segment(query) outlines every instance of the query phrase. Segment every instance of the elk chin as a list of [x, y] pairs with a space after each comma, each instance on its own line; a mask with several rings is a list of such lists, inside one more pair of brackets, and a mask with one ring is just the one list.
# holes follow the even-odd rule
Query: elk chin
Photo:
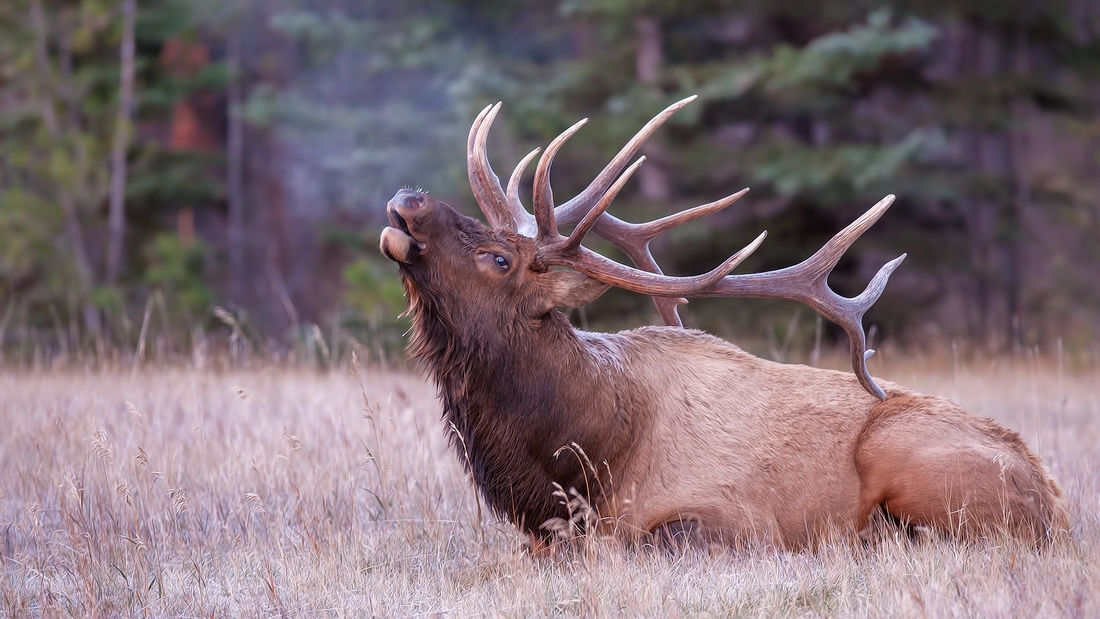
[[426, 246], [398, 228], [386, 227], [381, 234], [380, 243], [380, 249], [385, 256], [396, 262], [407, 264], [411, 263], [425, 250]]

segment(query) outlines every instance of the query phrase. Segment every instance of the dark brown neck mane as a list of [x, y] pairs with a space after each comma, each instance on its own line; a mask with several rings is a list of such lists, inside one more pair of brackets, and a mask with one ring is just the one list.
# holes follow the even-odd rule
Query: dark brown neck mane
[[[553, 492], [555, 481], [567, 492], [573, 487], [593, 505], [600, 506], [599, 483], [609, 477], [605, 461], [614, 467], [618, 456], [634, 439], [627, 406], [618, 401], [616, 382], [625, 380], [618, 368], [607, 368], [591, 350], [603, 336], [583, 338], [560, 312], [553, 310], [538, 324], [493, 325], [452, 315], [444, 295], [425, 289], [404, 273], [413, 325], [410, 353], [427, 366], [437, 386], [445, 418], [463, 438], [451, 441], [483, 496], [498, 515], [509, 519], [529, 534], [545, 537], [539, 526], [552, 517], [566, 518], [568, 513]], [[576, 442], [599, 472], [595, 473], [571, 451], [556, 452]]]

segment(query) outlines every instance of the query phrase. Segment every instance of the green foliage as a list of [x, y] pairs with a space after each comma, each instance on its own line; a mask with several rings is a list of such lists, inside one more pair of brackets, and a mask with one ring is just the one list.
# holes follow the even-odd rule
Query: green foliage
[[198, 152], [172, 152], [150, 145], [137, 150], [131, 166], [131, 177], [127, 184], [126, 195], [131, 212], [146, 210], [168, 213], [183, 208], [201, 204], [221, 203], [226, 199], [225, 183], [220, 172], [224, 166], [224, 158], [219, 154], [209, 154]]
[[942, 137], [938, 132], [917, 129], [895, 144], [886, 145], [842, 144], [819, 147], [807, 147], [795, 144], [779, 144], [756, 151], [751, 174], [753, 180], [770, 185], [780, 195], [789, 197], [813, 194], [822, 200], [835, 195], [841, 199], [854, 195], [867, 195], [872, 187], [877, 191], [888, 186], [898, 175], [903, 165], [928, 149], [942, 144]]
[[348, 325], [371, 350], [377, 350], [381, 354], [399, 354], [404, 347], [404, 335], [410, 327], [409, 321], [402, 314], [406, 303], [402, 286], [390, 265], [380, 264], [377, 260], [361, 257], [345, 267], [342, 275], [344, 284], [344, 304], [355, 313]]
[[351, 307], [355, 309], [371, 323], [378, 325], [396, 324], [405, 304], [403, 288], [399, 280], [388, 265], [381, 265], [376, 261], [361, 257], [347, 266], [342, 273], [345, 286], [345, 302]]
[[40, 199], [37, 195], [13, 187], [0, 193], [0, 246], [0, 298], [5, 298], [22, 290], [32, 282], [48, 273], [59, 275], [66, 271], [68, 255], [56, 241], [56, 232], [60, 226], [58, 209], [53, 205]]
[[691, 77], [691, 71], [682, 73], [683, 87], [692, 87], [697, 90], [702, 101], [745, 96], [755, 89], [785, 105], [820, 106], [823, 98], [827, 100], [839, 94], [852, 93], [860, 84], [860, 77], [877, 71], [887, 59], [926, 51], [937, 35], [937, 29], [922, 20], [907, 18], [894, 27], [889, 9], [882, 9], [870, 14], [865, 23], [853, 25], [850, 29], [823, 35], [802, 48], [782, 43], [759, 57], [704, 66], [701, 71], [701, 82]]
[[104, 286], [95, 287], [88, 296], [88, 299], [93, 306], [110, 314], [124, 314], [126, 309], [124, 294], [122, 290], [116, 286]]
[[827, 34], [814, 40], [801, 49], [780, 45], [768, 60], [764, 71], [767, 89], [773, 91], [803, 89], [802, 96], [811, 95], [807, 87], [817, 90], [849, 90], [857, 86], [857, 78], [862, 74], [878, 70], [886, 58], [926, 51], [937, 35], [937, 29], [921, 20], [908, 18], [895, 27], [891, 25], [891, 10], [881, 9], [871, 14], [865, 24], [858, 24], [845, 31]]
[[163, 233], [156, 236], [151, 245], [149, 261], [150, 265], [145, 274], [146, 282], [152, 287], [162, 290], [170, 305], [190, 325], [205, 314], [214, 300], [214, 294], [207, 284], [208, 276], [206, 269], [208, 258], [208, 249], [201, 241], [197, 241], [186, 247], [175, 234]]

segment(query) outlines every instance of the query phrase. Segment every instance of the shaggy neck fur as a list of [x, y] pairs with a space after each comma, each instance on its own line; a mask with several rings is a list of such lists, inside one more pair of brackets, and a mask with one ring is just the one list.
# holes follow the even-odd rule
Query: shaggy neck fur
[[[626, 380], [614, 355], [615, 336], [578, 333], [560, 312], [552, 311], [540, 321], [501, 324], [464, 320], [449, 311], [462, 305], [448, 303], [445, 294], [423, 288], [405, 273], [405, 283], [413, 322], [412, 355], [428, 367], [437, 385], [445, 417], [462, 437], [451, 441], [490, 507], [531, 535], [546, 537], [540, 526], [552, 517], [567, 518], [569, 513], [554, 494], [556, 481], [566, 492], [575, 489], [598, 509], [603, 502], [601, 488], [611, 474], [604, 462], [613, 468], [634, 440], [637, 430], [628, 413], [637, 405], [619, 401], [618, 393], [632, 393], [618, 384]], [[574, 443], [582, 448], [584, 455], [570, 448]]]

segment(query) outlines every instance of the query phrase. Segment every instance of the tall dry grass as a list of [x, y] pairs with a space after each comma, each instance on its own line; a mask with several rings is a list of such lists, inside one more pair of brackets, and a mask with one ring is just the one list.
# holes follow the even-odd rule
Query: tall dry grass
[[1041, 553], [1006, 540], [964, 545], [936, 540], [913, 543], [889, 532], [868, 549], [842, 541], [814, 552], [702, 550], [673, 555], [593, 539], [551, 559], [531, 559], [515, 529], [483, 513], [448, 441], [431, 386], [415, 375], [365, 370], [358, 381], [346, 374], [283, 370], [4, 373], [0, 381], [0, 615], [213, 616], [621, 615], [924, 616], [1100, 616], [1100, 381], [1093, 375], [1072, 375], [1021, 365], [940, 371], [915, 366], [887, 366], [885, 376], [913, 387], [954, 398], [975, 413], [992, 416], [1021, 433], [1064, 484], [1073, 520], [1073, 543]]

